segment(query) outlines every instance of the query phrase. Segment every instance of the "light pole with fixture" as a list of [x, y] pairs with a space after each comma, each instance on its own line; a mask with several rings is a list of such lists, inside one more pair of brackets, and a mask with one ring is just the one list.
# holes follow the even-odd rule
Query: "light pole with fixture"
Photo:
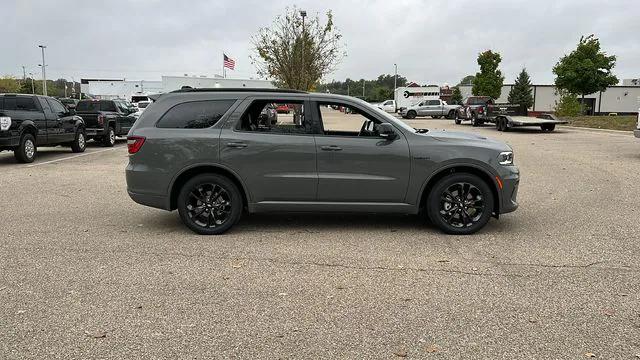
[[31, 79], [32, 90], [32, 94], [35, 94], [34, 78], [34, 74], [30, 72], [29, 74]]
[[395, 96], [395, 92], [397, 88], [397, 65], [398, 64], [394, 63], [395, 70], [394, 81], [394, 94]]
[[45, 53], [45, 50], [46, 46], [44, 45], [38, 45], [39, 48], [41, 48], [42, 54], [42, 61], [41, 68], [42, 66], [43, 85], [43, 95], [47, 95], [46, 73]]

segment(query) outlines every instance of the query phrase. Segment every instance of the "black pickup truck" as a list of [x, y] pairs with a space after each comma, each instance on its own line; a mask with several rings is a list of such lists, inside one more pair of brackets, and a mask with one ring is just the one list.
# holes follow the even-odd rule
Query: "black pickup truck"
[[13, 151], [16, 159], [20, 162], [25, 163], [33, 162], [37, 153], [37, 146], [46, 146], [65, 145], [70, 146], [73, 152], [81, 152], [85, 151], [86, 141], [85, 126], [82, 118], [73, 114], [59, 101], [51, 97], [36, 95], [10, 94], [0, 94], [0, 151], [4, 150]]
[[86, 133], [88, 138], [100, 142], [105, 146], [114, 146], [117, 136], [125, 136], [133, 125], [136, 119], [131, 108], [122, 100], [106, 100], [86, 99], [80, 101], [76, 107], [76, 113], [83, 118], [86, 125]]
[[458, 108], [455, 114], [455, 123], [460, 125], [463, 120], [470, 120], [472, 126], [479, 126], [487, 122], [494, 123], [497, 116], [527, 116], [527, 110], [518, 104], [509, 104], [495, 103], [493, 99], [487, 96], [472, 96], [464, 99], [462, 107]]

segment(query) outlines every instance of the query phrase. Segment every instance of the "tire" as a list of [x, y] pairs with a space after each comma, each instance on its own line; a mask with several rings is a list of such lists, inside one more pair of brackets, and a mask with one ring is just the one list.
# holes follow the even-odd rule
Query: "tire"
[[502, 131], [502, 120], [501, 118], [497, 118], [495, 124], [496, 130], [498, 131]]
[[106, 136], [102, 138], [102, 145], [106, 147], [113, 147], [115, 144], [116, 135], [115, 134], [115, 129], [109, 125], [108, 130], [108, 131]]
[[[206, 235], [217, 235], [226, 232], [239, 220], [243, 207], [243, 199], [238, 187], [226, 177], [215, 174], [202, 174], [194, 177], [185, 183], [179, 193], [177, 206], [179, 214], [184, 224], [197, 234]], [[211, 198], [215, 193], [221, 194], [217, 197]]]
[[[494, 196], [488, 184], [476, 175], [465, 173], [453, 173], [439, 180], [430, 191], [427, 201], [427, 213], [432, 223], [447, 234], [464, 235], [472, 234], [483, 228], [489, 222], [494, 206]], [[471, 205], [479, 206], [479, 209], [474, 209]], [[452, 200], [449, 202], [444, 199]]]
[[454, 120], [455, 124], [460, 125], [462, 121], [460, 117], [459, 118], [459, 114], [458, 111], [455, 111], [455, 115]]
[[542, 131], [547, 132], [551, 132], [555, 130], [555, 124], [544, 124], [546, 125], [541, 125], [541, 127]]
[[81, 153], [85, 151], [86, 147], [86, 134], [83, 128], [78, 128], [77, 132], [76, 133], [75, 138], [71, 145], [72, 152], [77, 153]]
[[475, 127], [479, 126], [479, 121], [476, 114], [474, 113], [472, 113], [471, 116], [471, 124], [474, 128]]
[[449, 112], [446, 117], [448, 119], [453, 119], [455, 118], [455, 114], [458, 113], [454, 110], [453, 110], [449, 111]]
[[410, 119], [414, 119], [417, 115], [417, 113], [416, 112], [411, 110], [407, 112], [407, 118]]
[[21, 138], [18, 147], [14, 151], [14, 156], [19, 163], [32, 163], [35, 159], [37, 154], [37, 150], [35, 138], [32, 134], [28, 133], [24, 133]]

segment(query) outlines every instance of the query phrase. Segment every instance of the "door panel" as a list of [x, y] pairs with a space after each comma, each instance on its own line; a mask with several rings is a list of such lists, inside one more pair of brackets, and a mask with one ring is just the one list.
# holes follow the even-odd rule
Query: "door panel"
[[403, 135], [397, 130], [398, 136], [395, 140], [387, 140], [376, 135], [356, 131], [350, 137], [348, 132], [339, 133], [330, 130], [338, 128], [355, 130], [365, 121], [371, 120], [378, 123], [382, 121], [372, 113], [355, 105], [346, 105], [355, 107], [357, 114], [349, 115], [333, 112], [321, 104], [315, 113], [323, 122], [324, 134], [336, 134], [334, 135], [316, 135], [316, 141], [318, 176], [318, 201], [347, 202], [381, 202], [400, 203], [404, 201], [410, 173], [410, 160], [408, 144]]
[[[316, 156], [315, 141], [312, 133], [308, 134], [304, 131], [303, 117], [296, 117], [297, 108], [290, 114], [278, 114], [276, 125], [271, 125], [269, 121], [261, 121], [259, 125], [260, 130], [252, 130], [236, 129], [236, 121], [228, 127], [221, 130], [220, 147], [220, 161], [239, 174], [251, 194], [252, 202], [256, 203], [264, 201], [312, 201], [316, 200], [317, 183]], [[253, 112], [254, 108], [260, 107], [265, 99], [259, 98], [252, 98], [243, 103], [240, 107], [245, 115], [251, 111], [257, 120], [264, 116], [259, 109]], [[264, 128], [281, 128], [299, 129], [301, 133], [280, 133], [270, 132]], [[287, 104], [287, 99], [272, 99], [270, 103]], [[297, 109], [303, 109], [301, 102]], [[243, 119], [237, 120], [242, 123]]]

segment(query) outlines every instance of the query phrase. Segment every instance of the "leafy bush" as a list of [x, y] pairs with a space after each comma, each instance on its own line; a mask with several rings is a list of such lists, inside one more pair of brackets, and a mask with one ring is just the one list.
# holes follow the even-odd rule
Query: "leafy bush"
[[581, 114], [581, 104], [576, 95], [563, 90], [559, 90], [560, 99], [555, 102], [554, 111], [557, 116], [577, 116]]

